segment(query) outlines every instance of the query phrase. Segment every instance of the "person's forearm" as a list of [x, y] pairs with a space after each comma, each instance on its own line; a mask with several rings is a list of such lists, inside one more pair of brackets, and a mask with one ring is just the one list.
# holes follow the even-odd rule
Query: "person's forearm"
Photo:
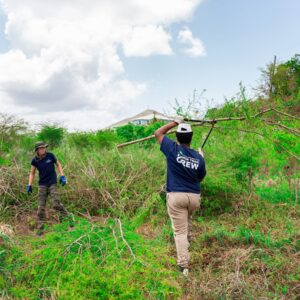
[[30, 172], [29, 177], [28, 185], [30, 185], [31, 186], [33, 182], [35, 174], [36, 173]]
[[64, 176], [63, 170], [61, 164], [59, 163], [57, 163], [57, 169], [60, 175], [60, 176]]
[[173, 121], [173, 122], [167, 124], [161, 127], [155, 131], [155, 136], [160, 135], [164, 135], [171, 129], [177, 126], [178, 124], [178, 123]]

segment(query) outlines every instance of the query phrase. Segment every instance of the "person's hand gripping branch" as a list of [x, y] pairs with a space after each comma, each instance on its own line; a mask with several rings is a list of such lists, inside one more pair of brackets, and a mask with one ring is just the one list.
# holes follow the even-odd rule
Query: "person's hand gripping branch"
[[181, 116], [177, 116], [173, 118], [173, 121], [161, 127], [154, 132], [155, 136], [159, 144], [161, 144], [164, 137], [167, 132], [171, 129], [172, 129], [180, 124], [184, 122], [184, 118]]
[[184, 122], [184, 117], [180, 116], [175, 116], [177, 117], [174, 117], [173, 121], [177, 123], [178, 125]]

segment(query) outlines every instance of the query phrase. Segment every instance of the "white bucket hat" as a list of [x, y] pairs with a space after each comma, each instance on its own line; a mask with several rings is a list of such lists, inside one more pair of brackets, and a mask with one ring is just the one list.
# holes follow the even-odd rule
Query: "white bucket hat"
[[191, 125], [186, 123], [182, 123], [180, 124], [179, 124], [177, 129], [176, 132], [183, 133], [191, 133], [192, 131]]

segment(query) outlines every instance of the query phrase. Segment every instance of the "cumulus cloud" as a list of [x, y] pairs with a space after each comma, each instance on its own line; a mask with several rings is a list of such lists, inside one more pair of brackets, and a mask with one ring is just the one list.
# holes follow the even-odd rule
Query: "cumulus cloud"
[[[173, 52], [170, 45], [171, 38], [167, 28], [173, 23], [188, 20], [201, 0], [155, 0], [149, 1], [133, 0], [127, 1], [91, 0], [87, 1], [79, 0], [54, 0], [50, 1], [30, 0], [0, 0], [0, 4], [7, 17], [5, 32], [12, 49], [6, 53], [0, 54], [0, 88], [1, 94], [0, 103], [2, 107], [24, 107], [24, 114], [34, 119], [42, 115], [46, 117], [50, 115], [57, 119], [62, 118], [68, 125], [74, 123], [71, 118], [84, 119], [90, 128], [98, 128], [106, 125], [105, 119], [115, 121], [118, 113], [140, 95], [147, 90], [146, 84], [139, 82], [132, 82], [126, 78], [126, 72], [119, 52], [123, 50], [125, 56], [171, 55]], [[192, 42], [187, 39], [187, 43], [192, 43], [198, 40], [192, 38]], [[89, 114], [95, 117], [88, 118]]]
[[197, 38], [193, 37], [193, 34], [189, 28], [186, 27], [179, 31], [178, 38], [179, 42], [188, 46], [184, 50], [185, 52], [192, 57], [195, 57], [204, 56], [206, 53], [204, 46], [201, 40]]
[[163, 54], [167, 55], [172, 54], [172, 50], [169, 44], [170, 39], [171, 41], [171, 36], [164, 30], [162, 26], [157, 26], [149, 25], [147, 26], [142, 26], [134, 27], [128, 36], [124, 40], [123, 44], [124, 52], [126, 56], [147, 56], [155, 54]]

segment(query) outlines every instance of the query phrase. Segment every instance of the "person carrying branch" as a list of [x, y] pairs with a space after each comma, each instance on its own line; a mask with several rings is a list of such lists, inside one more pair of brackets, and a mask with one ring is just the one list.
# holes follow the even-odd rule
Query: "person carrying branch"
[[[184, 276], [188, 276], [189, 268], [189, 254], [188, 250], [191, 237], [192, 213], [200, 207], [200, 182], [204, 179], [206, 172], [205, 163], [202, 150], [196, 151], [190, 148], [193, 135], [192, 129], [190, 125], [183, 122], [183, 117], [176, 117], [173, 122], [165, 125], [155, 131], [155, 137], [160, 145], [160, 149], [166, 157], [167, 165], [167, 183], [166, 187], [167, 195], [167, 208], [170, 219], [171, 219], [177, 253], [177, 263], [180, 270]], [[176, 135], [178, 143], [165, 136], [168, 131], [177, 126]]]
[[35, 145], [35, 156], [31, 162], [31, 168], [29, 176], [29, 182], [26, 188], [27, 193], [30, 194], [32, 193], [32, 186], [35, 175], [36, 168], [39, 172], [38, 205], [37, 220], [37, 235], [42, 235], [44, 232], [44, 226], [46, 215], [46, 203], [48, 195], [50, 195], [53, 201], [53, 208], [58, 211], [60, 216], [60, 220], [65, 218], [69, 220], [70, 227], [74, 226], [73, 220], [73, 216], [68, 212], [60, 201], [60, 197], [57, 188], [57, 176], [55, 170], [55, 165], [60, 175], [60, 183], [62, 186], [66, 185], [67, 181], [64, 175], [62, 167], [60, 163], [57, 159], [54, 154], [46, 151], [48, 145], [43, 142], [37, 142]]

